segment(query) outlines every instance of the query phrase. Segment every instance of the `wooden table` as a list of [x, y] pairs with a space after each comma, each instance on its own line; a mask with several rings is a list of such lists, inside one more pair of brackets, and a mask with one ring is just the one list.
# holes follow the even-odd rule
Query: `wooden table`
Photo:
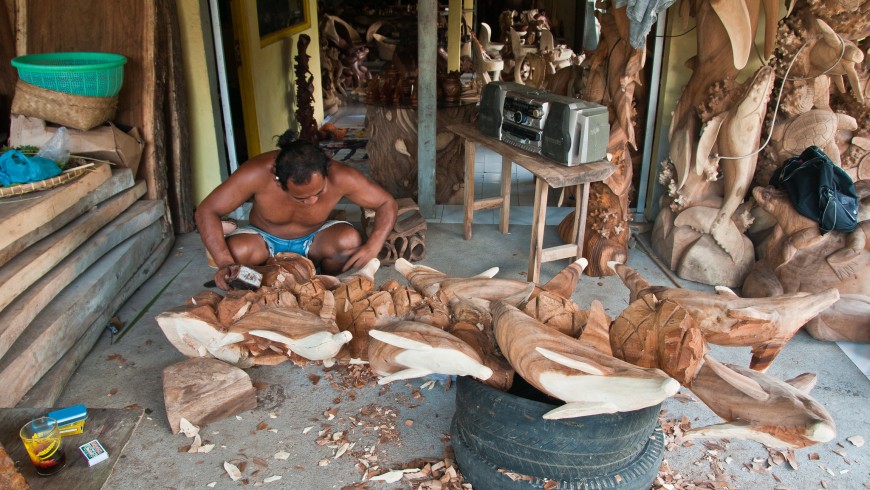
[[[57, 474], [47, 477], [38, 477], [19, 436], [19, 431], [24, 424], [36, 417], [43, 416], [54, 409], [13, 408], [0, 410], [0, 441], [32, 489], [87, 490], [97, 490], [102, 488], [109, 477], [124, 448], [138, 425], [144, 412], [142, 409], [88, 409], [88, 418], [84, 425], [84, 433], [63, 437], [63, 447], [66, 453], [66, 466]], [[89, 467], [77, 447], [95, 439], [99, 440], [109, 456], [108, 460]]]
[[[548, 160], [543, 156], [531, 153], [482, 134], [476, 126], [468, 123], [450, 126], [446, 129], [465, 139], [465, 175], [464, 230], [465, 240], [471, 239], [474, 210], [500, 208], [500, 230], [503, 235], [508, 232], [510, 207], [511, 163], [516, 163], [535, 175], [535, 191], [528, 278], [532, 282], [539, 282], [541, 263], [567, 258], [582, 257], [590, 184], [606, 179], [616, 170], [615, 166], [605, 160], [569, 167]], [[549, 188], [562, 188], [574, 186], [577, 197], [574, 218], [574, 243], [543, 249], [543, 240]], [[475, 144], [480, 144], [502, 155], [501, 189], [500, 196], [474, 201]]]

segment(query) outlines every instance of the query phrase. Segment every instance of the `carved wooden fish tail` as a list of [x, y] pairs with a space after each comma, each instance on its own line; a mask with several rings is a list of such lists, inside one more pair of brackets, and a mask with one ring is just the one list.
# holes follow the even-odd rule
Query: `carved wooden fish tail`
[[616, 272], [626, 287], [628, 287], [630, 291], [630, 303], [636, 300], [641, 292], [650, 287], [650, 284], [634, 269], [629, 266], [612, 261], [608, 262], [608, 266]]
[[741, 70], [748, 61], [754, 37], [752, 30], [750, 15], [745, 0], [711, 0], [710, 4], [724, 26], [731, 43], [734, 67]]
[[540, 288], [553, 293], [566, 299], [570, 298], [574, 292], [581, 277], [583, 271], [589, 263], [586, 258], [581, 258], [571, 263]]

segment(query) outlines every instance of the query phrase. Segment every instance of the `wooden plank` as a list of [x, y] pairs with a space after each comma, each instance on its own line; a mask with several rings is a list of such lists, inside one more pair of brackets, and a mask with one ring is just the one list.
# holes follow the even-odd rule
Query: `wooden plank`
[[175, 233], [187, 233], [195, 229], [190, 162], [190, 135], [188, 123], [188, 107], [181, 47], [181, 39], [176, 1], [163, 2], [167, 11], [161, 17], [166, 36], [168, 59], [166, 64], [167, 74], [167, 94], [164, 115], [167, 122], [167, 160], [168, 174], [172, 176], [168, 180], [168, 203], [173, 217], [172, 221]]
[[546, 219], [547, 199], [549, 188], [543, 179], [535, 178], [535, 184], [536, 188], [535, 193], [533, 213], [533, 221], [532, 225], [528, 277], [528, 281], [537, 283], [539, 279], [540, 270], [543, 248], [543, 238]]
[[[28, 290], [13, 301], [0, 314], [0, 360], [6, 354], [9, 348], [30, 323], [61, 291], [72, 283], [94, 263], [100, 258], [123, 241], [159, 219], [163, 212], [162, 203], [158, 201], [141, 201], [136, 203], [112, 222], [100, 230], [81, 246], [39, 280]], [[145, 189], [142, 183], [140, 191]]]
[[575, 244], [567, 244], [546, 248], [542, 250], [541, 261], [542, 263], [578, 256], [578, 246]]
[[54, 233], [28, 248], [6, 264], [0, 268], [0, 283], [5, 285], [0, 291], [0, 312], [4, 309], [17, 297], [87, 240], [95, 233], [116, 218], [144, 194], [144, 186], [139, 186], [124, 192], [107, 200]]
[[465, 172], [464, 181], [465, 185], [464, 206], [464, 238], [468, 241], [472, 236], [472, 229], [475, 199], [474, 201], [474, 191], [475, 183], [474, 179], [475, 167], [475, 144], [471, 141], [466, 139], [465, 144]]
[[502, 208], [504, 202], [504, 198], [500, 197], [492, 197], [474, 201], [473, 208], [476, 212], [478, 210], [487, 209]]
[[0, 362], [0, 386], [5, 387], [0, 392], [0, 407], [14, 406], [59, 359], [68, 351], [85, 329], [93, 323], [112, 296], [132, 277], [138, 267], [162, 239], [162, 233], [158, 228], [151, 227], [135, 235], [108, 253], [68, 287], [40, 313], [9, 349], [17, 355], [4, 357]]
[[[418, 173], [418, 204], [424, 217], [433, 219], [435, 208], [436, 174], [436, 121], [437, 117], [436, 104], [437, 27], [437, 0], [417, 0], [418, 22], [418, 138], [417, 151]], [[466, 229], [467, 235], [471, 231]]]
[[[0, 252], [0, 266], [6, 263], [28, 247], [56, 231], [94, 206], [106, 200], [124, 190], [128, 189], [134, 185], [134, 180], [129, 168], [114, 168], [111, 177], [107, 180], [49, 221], [5, 246]], [[0, 212], [4, 205], [4, 201], [0, 200]]]
[[[67, 383], [83, 360], [93, 348], [106, 328], [110, 320], [120, 309], [139, 287], [146, 282], [162, 264], [173, 248], [175, 241], [175, 236], [171, 234], [165, 237], [158, 247], [139, 268], [135, 274], [111, 301], [87, 330], [76, 342], [73, 346], [29, 392], [18, 403], [18, 407], [36, 407], [55, 406], [57, 400], [61, 395]], [[161, 227], [158, 223], [151, 226]]]
[[510, 159], [506, 157], [502, 157], [501, 189], [502, 207], [500, 214], [499, 227], [501, 234], [507, 234], [509, 229], [509, 218], [511, 202], [512, 167], [512, 163]]
[[585, 183], [601, 181], [609, 177], [617, 168], [606, 159], [570, 167], [549, 161], [540, 155], [530, 153], [508, 144], [483, 135], [475, 125], [466, 123], [449, 126], [447, 130], [453, 132], [471, 142], [483, 145], [525, 168], [546, 182], [550, 187], [557, 188]]
[[[63, 445], [67, 459], [66, 468], [49, 478], [37, 476], [18, 435], [18, 431], [27, 421], [44, 414], [53, 409], [45, 408], [12, 408], [0, 410], [0, 440], [20, 469], [31, 488], [50, 490], [100, 490], [112, 473], [134, 431], [141, 420], [144, 410], [89, 408], [84, 433], [63, 437]], [[81, 445], [95, 439], [99, 440], [109, 455], [109, 460], [90, 467], [76, 448]]]
[[108, 180], [111, 174], [108, 164], [98, 164], [93, 171], [68, 184], [48, 190], [13, 198], [5, 198], [0, 201], [0, 231], [0, 254], [8, 254], [5, 249], [55, 218], [61, 213], [74, 206], [76, 202], [82, 199], [89, 193]]

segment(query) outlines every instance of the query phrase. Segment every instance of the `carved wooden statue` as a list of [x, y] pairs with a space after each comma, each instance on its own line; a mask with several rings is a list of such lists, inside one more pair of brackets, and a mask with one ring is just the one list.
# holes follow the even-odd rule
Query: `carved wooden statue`
[[[617, 170], [603, 182], [591, 184], [583, 256], [589, 258], [590, 264], [585, 273], [592, 276], [603, 276], [613, 274], [606, 262], [613, 260], [621, 262], [627, 261], [630, 232], [628, 227], [629, 211], [629, 193], [633, 172], [633, 160], [639, 157], [635, 131], [636, 120], [635, 91], [640, 89], [644, 63], [646, 56], [645, 49], [634, 49], [629, 42], [629, 26], [625, 8], [610, 8], [607, 13], [599, 15], [601, 26], [601, 39], [597, 51], [590, 53], [583, 65], [589, 68], [589, 75], [580, 98], [607, 106], [610, 114], [610, 132], [607, 151]], [[574, 216], [571, 212], [559, 226], [560, 237], [567, 243], [572, 243]], [[572, 83], [559, 83], [564, 95], [574, 96]], [[563, 72], [563, 77], [571, 74]]]
[[839, 291], [840, 299], [807, 324], [808, 333], [819, 339], [838, 341], [870, 342], [870, 282], [867, 277], [870, 266], [870, 239], [870, 208], [866, 203], [870, 190], [870, 185], [862, 184], [857, 187], [864, 196], [859, 209], [859, 226], [852, 234], [833, 231], [821, 236], [817, 223], [799, 214], [792, 205], [787, 193], [771, 188], [756, 187], [752, 193], [760, 207], [775, 219], [774, 229], [760, 247], [761, 258], [743, 284], [743, 294], [754, 297], [766, 297], [799, 292], [816, 293], [833, 287]]
[[679, 384], [660, 370], [641, 368], [600, 352], [593, 347], [544, 325], [516, 308], [502, 301], [493, 303], [493, 320], [495, 334], [502, 354], [525, 380], [546, 394], [565, 401], [565, 405], [560, 406], [544, 415], [546, 419], [558, 419], [634, 410], [655, 405], [677, 392]]
[[397, 380], [421, 377], [431, 374], [458, 375], [470, 375], [482, 380], [488, 379], [492, 374], [492, 370], [484, 365], [478, 353], [462, 340], [438, 328], [424, 323], [417, 322], [399, 321], [368, 332], [374, 338], [369, 344], [369, 360], [372, 370], [382, 377], [377, 383], [384, 384]]
[[786, 344], [803, 325], [836, 302], [840, 296], [836, 289], [827, 289], [814, 294], [804, 293], [786, 294], [768, 298], [741, 298], [727, 287], [718, 287], [715, 294], [681, 288], [672, 288], [664, 286], [651, 286], [631, 267], [621, 264], [610, 264], [631, 292], [630, 299], [632, 301], [652, 293], [660, 300], [673, 301], [687, 310], [697, 322], [705, 340], [713, 344], [731, 346], [748, 346], [752, 348], [750, 368], [764, 372]]
[[703, 335], [694, 316], [674, 300], [658, 300], [654, 294], [646, 292], [634, 302], [613, 322], [610, 332], [611, 346], [616, 357], [645, 368], [660, 368], [688, 388], [726, 422], [688, 431], [684, 436], [688, 438], [716, 437], [750, 439], [770, 446], [798, 448], [829, 441], [836, 435], [834, 422], [827, 410], [808, 395], [811, 386], [803, 390], [791, 385], [812, 375], [802, 375], [788, 382], [783, 382], [765, 374], [736, 366], [721, 364], [710, 355]]
[[310, 70], [309, 65], [310, 56], [306, 53], [311, 40], [307, 34], [301, 34], [297, 42], [297, 52], [294, 69], [296, 89], [296, 120], [299, 126], [299, 138], [315, 144], [322, 139], [318, 133], [318, 124], [314, 117], [314, 101], [313, 92], [314, 88], [313, 75]]
[[[400, 197], [397, 201], [399, 207], [396, 222], [378, 257], [384, 265], [390, 265], [401, 257], [412, 262], [422, 260], [425, 256], [426, 247], [425, 234], [428, 224], [419, 211], [419, 207], [413, 199]], [[361, 215], [362, 227], [366, 237], [374, 231], [374, 220], [375, 214], [374, 210], [363, 209]]]

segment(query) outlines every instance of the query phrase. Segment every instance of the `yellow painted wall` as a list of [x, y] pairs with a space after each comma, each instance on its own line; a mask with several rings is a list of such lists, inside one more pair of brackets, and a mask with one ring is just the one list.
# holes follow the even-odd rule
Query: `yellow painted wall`
[[192, 171], [192, 179], [194, 203], [198, 204], [221, 182], [220, 165], [221, 165], [217, 134], [220, 123], [214, 119], [215, 109], [211, 90], [207, 82], [208, 78], [206, 64], [204, 39], [202, 23], [209, 24], [208, 12], [200, 12], [199, 0], [177, 0], [186, 87], [188, 103], [190, 139], [189, 148]]
[[[265, 152], [276, 148], [277, 138], [289, 128], [299, 129], [295, 119], [295, 75], [293, 67], [298, 37], [301, 33], [261, 47], [259, 42], [255, 0], [245, 0], [244, 4], [247, 24], [245, 29], [248, 37], [245, 47], [252, 67], [253, 99], [255, 107], [260, 151]], [[310, 71], [314, 74], [315, 118], [321, 124], [323, 120], [322, 90], [320, 80], [319, 38], [316, 0], [307, 0], [312, 26], [304, 32], [312, 39], [308, 49]]]
[[[225, 154], [217, 95], [217, 80], [209, 80], [206, 56], [205, 38], [211, 43], [211, 36], [204, 36], [203, 25], [210, 30], [210, 20], [205, 1], [205, 10], [201, 10], [201, 0], [177, 0], [189, 113], [190, 141], [190, 161], [195, 205], [201, 202], [222, 180], [223, 159]], [[259, 130], [258, 139], [262, 151], [274, 149], [277, 141], [274, 137], [280, 135], [290, 126], [295, 126], [295, 77], [292, 66], [298, 35], [282, 40], [261, 48], [257, 31], [254, 0], [245, 0], [249, 37], [247, 45], [249, 57], [252, 61], [255, 105]], [[311, 28], [304, 32], [312, 38], [308, 50], [315, 86], [315, 116], [318, 122], [324, 120], [320, 80], [319, 38], [316, 0], [308, 0], [311, 17]]]

